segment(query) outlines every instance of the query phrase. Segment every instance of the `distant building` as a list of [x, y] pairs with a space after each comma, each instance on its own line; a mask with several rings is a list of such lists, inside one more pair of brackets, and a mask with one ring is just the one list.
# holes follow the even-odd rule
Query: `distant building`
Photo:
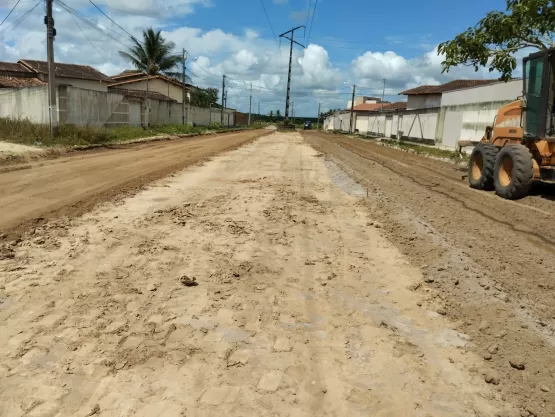
[[456, 80], [440, 85], [425, 85], [421, 86], [401, 92], [399, 95], [408, 95], [407, 106], [407, 110], [433, 108], [437, 108], [441, 107], [442, 94], [450, 91], [481, 86], [498, 82], [499, 81], [490, 79], [486, 80], [482, 79], [468, 80], [460, 79], [462, 80]]
[[[48, 81], [48, 65], [46, 61], [41, 61], [22, 59], [16, 63], [0, 62], [0, 88], [19, 88], [46, 85]], [[55, 63], [55, 68], [56, 84], [76, 87], [84, 89], [106, 92], [110, 83], [113, 82], [111, 78], [89, 66], [72, 64], [59, 63]]]
[[[359, 105], [367, 103], [371, 104], [380, 103], [381, 99], [376, 97], [366, 96], [356, 96], [354, 101], [354, 105], [355, 107]], [[352, 100], [348, 100], [346, 109], [350, 109], [351, 107]]]
[[[148, 76], [140, 71], [128, 70], [112, 77], [112, 82], [109, 86], [109, 89], [125, 89], [132, 90], [149, 91], [159, 93], [169, 97], [179, 103], [183, 103], [183, 84], [178, 80], [161, 74]], [[185, 83], [185, 87], [187, 98], [191, 88], [195, 88], [190, 84]]]

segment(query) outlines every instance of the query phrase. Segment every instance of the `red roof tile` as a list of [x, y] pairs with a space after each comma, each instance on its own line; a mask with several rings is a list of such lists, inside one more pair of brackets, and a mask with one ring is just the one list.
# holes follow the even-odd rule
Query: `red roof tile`
[[[383, 104], [381, 103], [364, 103], [357, 105], [353, 107], [353, 111], [373, 111], [379, 109], [383, 106], [384, 106], [389, 103], [384, 102]], [[350, 107], [349, 109], [346, 110], [350, 110]]]
[[[93, 80], [95, 81], [112, 82], [112, 79], [106, 75], [89, 66], [72, 64], [61, 63], [55, 62], [55, 75], [58, 77]], [[33, 71], [42, 74], [48, 74], [48, 65], [46, 61], [39, 61], [22, 59], [18, 62], [22, 64]]]
[[31, 73], [33, 72], [21, 64], [19, 63], [4, 62], [0, 62], [0, 73], [2, 72], [6, 72], [27, 73]]
[[[148, 77], [142, 74], [137, 74], [129, 73], [131, 74], [123, 75], [121, 74], [115, 77], [114, 82], [109, 86], [116, 86], [134, 83], [136, 82], [149, 80], [160, 79], [166, 81], [179, 87], [182, 87], [182, 83], [178, 80], [161, 74], [156, 75], [152, 75]], [[186, 82], [187, 88], [192, 86]]]
[[401, 92], [400, 95], [416, 95], [437, 94], [441, 94], [445, 92], [461, 89], [480, 86], [500, 82], [496, 79], [492, 79], [466, 80], [462, 79], [460, 80], [456, 80], [440, 85], [425, 85], [421, 86]]
[[0, 88], [17, 88], [28, 87], [43, 86], [48, 84], [43, 82], [37, 78], [27, 77], [16, 77], [6, 76], [0, 75]]

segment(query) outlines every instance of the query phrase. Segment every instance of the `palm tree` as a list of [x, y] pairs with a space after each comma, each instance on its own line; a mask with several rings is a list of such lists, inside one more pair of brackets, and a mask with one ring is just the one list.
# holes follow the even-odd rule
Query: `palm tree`
[[138, 70], [149, 75], [155, 75], [162, 74], [180, 79], [183, 77], [176, 69], [181, 60], [181, 56], [172, 53], [175, 47], [175, 43], [168, 41], [161, 36], [161, 31], [156, 31], [152, 28], [143, 31], [143, 43], [139, 42], [136, 38], [132, 37], [133, 46], [127, 51], [119, 51], [120, 56], [126, 59]]

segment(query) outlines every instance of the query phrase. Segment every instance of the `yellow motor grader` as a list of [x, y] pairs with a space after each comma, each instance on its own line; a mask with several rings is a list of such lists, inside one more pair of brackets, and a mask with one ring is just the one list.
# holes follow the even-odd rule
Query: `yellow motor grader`
[[518, 199], [527, 195], [534, 180], [555, 183], [555, 48], [528, 55], [523, 61], [523, 97], [499, 109], [492, 127], [487, 127], [485, 136], [475, 147], [471, 155], [468, 168], [468, 177], [471, 188], [484, 190], [495, 190], [498, 195], [506, 199]]

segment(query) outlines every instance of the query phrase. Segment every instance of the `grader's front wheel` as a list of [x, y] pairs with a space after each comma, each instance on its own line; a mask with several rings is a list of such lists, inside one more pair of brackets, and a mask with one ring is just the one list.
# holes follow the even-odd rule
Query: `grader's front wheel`
[[502, 148], [497, 155], [494, 171], [494, 180], [496, 193], [503, 198], [512, 200], [521, 198], [527, 195], [533, 182], [533, 165], [532, 156], [528, 149], [522, 145], [519, 144], [515, 145], [508, 145]]
[[481, 190], [494, 190], [494, 179], [493, 177], [496, 158], [499, 148], [491, 144], [479, 143], [475, 147], [471, 155], [468, 168], [468, 176], [470, 187]]

